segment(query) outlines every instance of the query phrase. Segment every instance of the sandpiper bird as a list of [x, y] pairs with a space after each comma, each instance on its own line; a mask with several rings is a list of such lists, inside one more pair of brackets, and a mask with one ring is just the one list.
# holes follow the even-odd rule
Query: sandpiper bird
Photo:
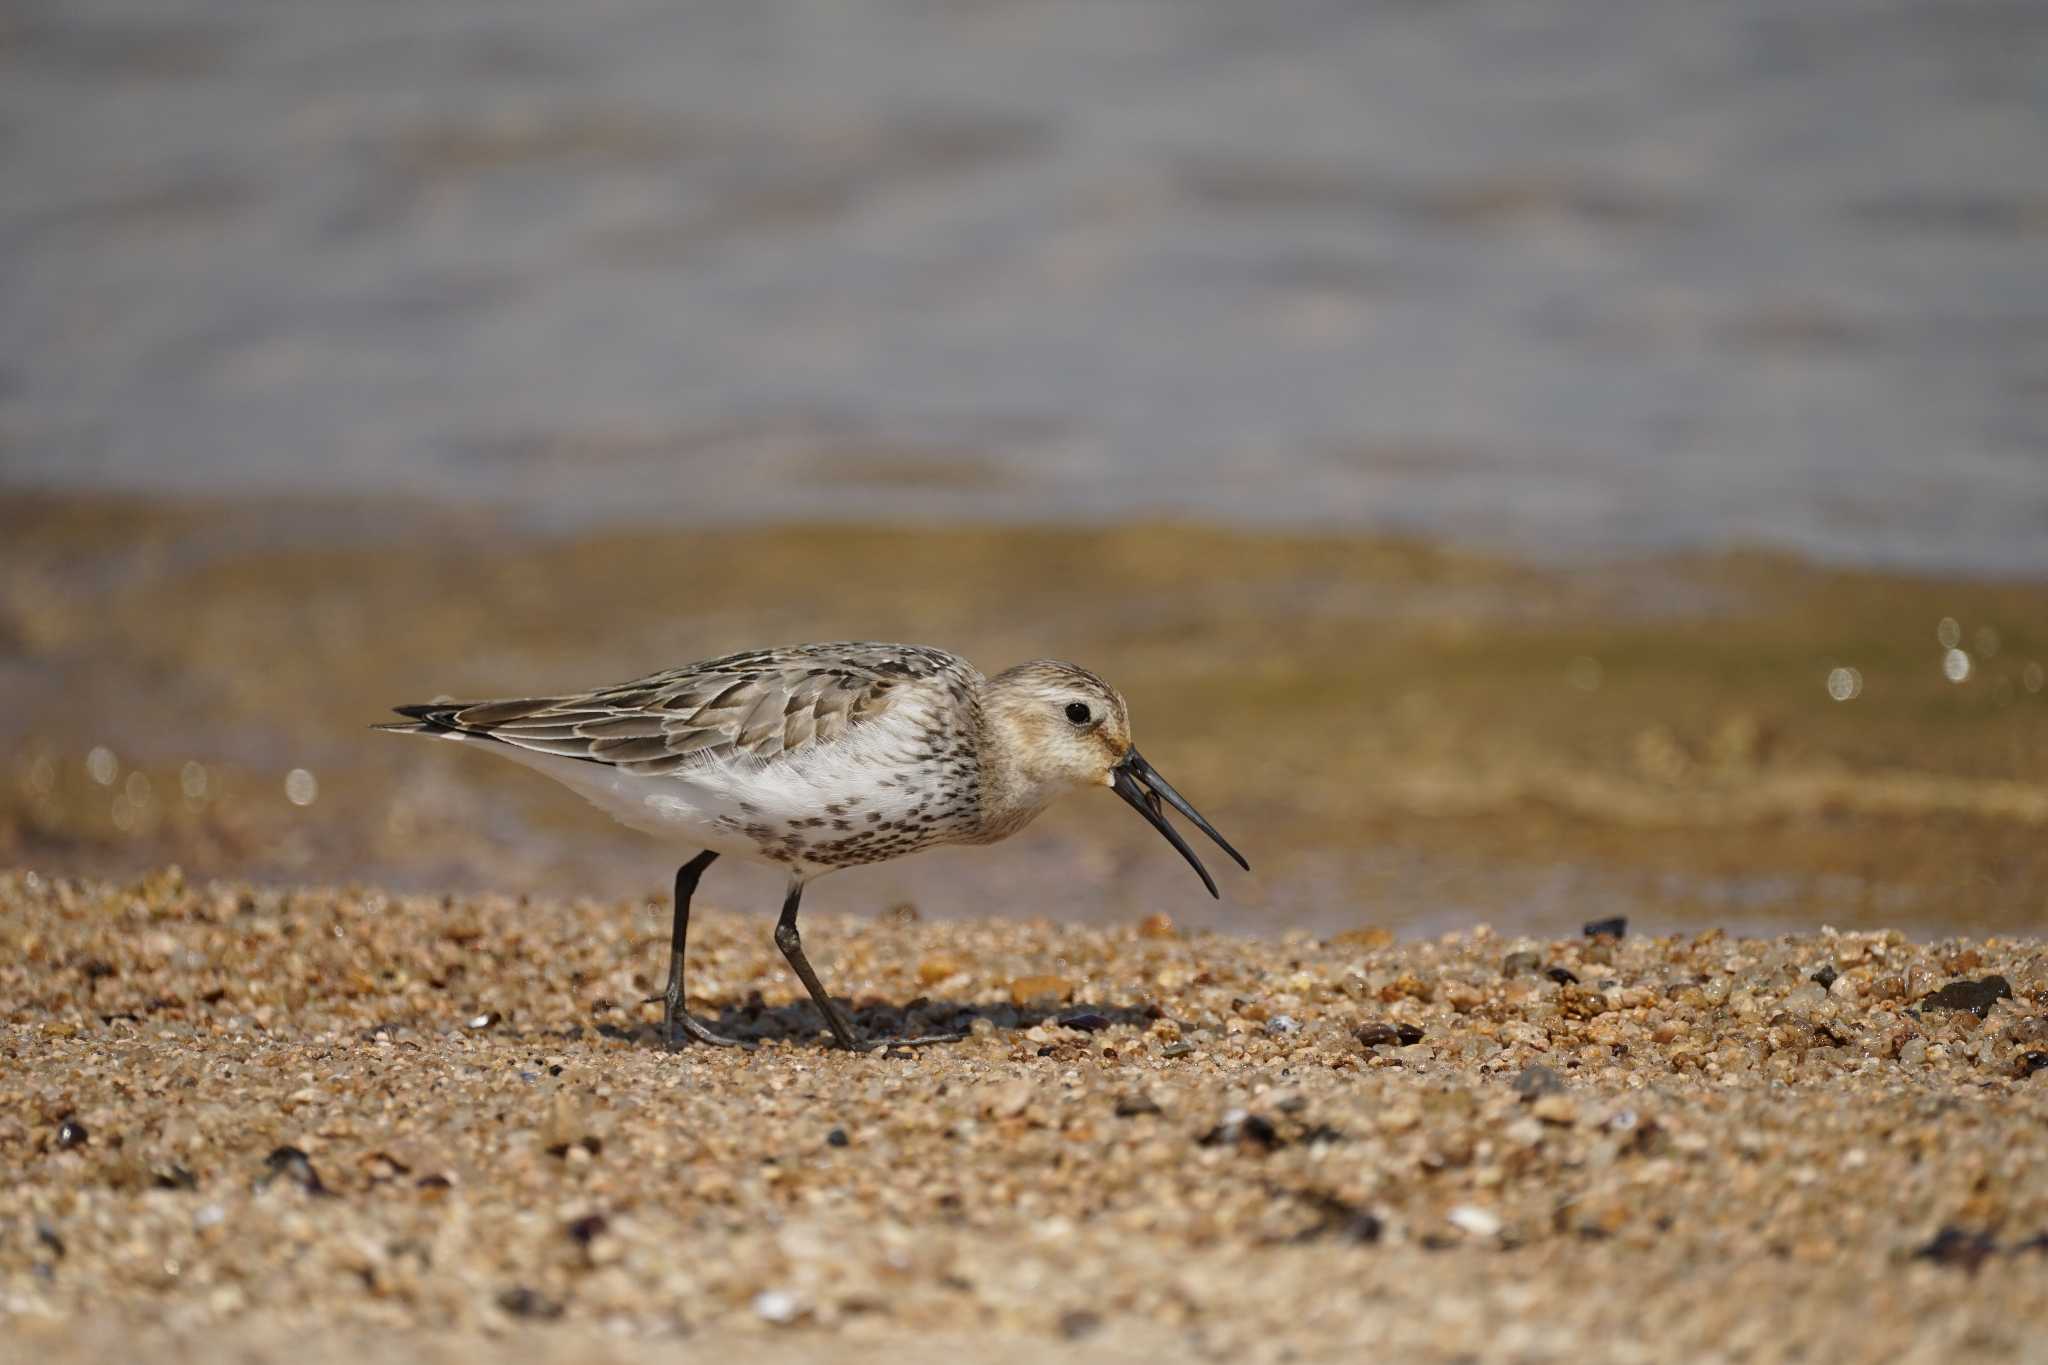
[[[1018, 832], [1057, 798], [1075, 789], [1108, 785], [1186, 857], [1214, 897], [1216, 882], [1160, 808], [1170, 804], [1248, 871], [1247, 861], [1143, 759], [1131, 742], [1125, 699], [1094, 673], [1062, 661], [1031, 660], [988, 679], [961, 657], [935, 648], [883, 643], [821, 643], [734, 654], [574, 696], [397, 706], [410, 720], [377, 728], [476, 743], [553, 776], [631, 828], [704, 850], [678, 868], [663, 1027], [666, 1041], [734, 1045], [686, 1012], [682, 972], [691, 898], [703, 872], [721, 853], [786, 867], [789, 880], [774, 938], [841, 1046], [858, 1051], [885, 1044], [864, 1040], [824, 989], [803, 952], [796, 919], [804, 886], [829, 871], [893, 859], [940, 843], [993, 843]], [[887, 1040], [891, 1044], [953, 1041], [958, 1034]]]

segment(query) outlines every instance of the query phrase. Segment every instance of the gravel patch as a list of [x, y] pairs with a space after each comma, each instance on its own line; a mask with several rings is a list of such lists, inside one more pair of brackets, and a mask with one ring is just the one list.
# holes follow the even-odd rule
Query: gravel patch
[[453, 1359], [875, 1358], [950, 1350], [981, 1359], [1340, 1359], [1366, 1348], [1416, 1359], [1994, 1360], [2035, 1350], [2048, 1305], [2048, 950], [2039, 939], [1913, 943], [1894, 933], [1507, 940], [1482, 927], [1423, 941], [1368, 934], [1254, 940], [1179, 931], [1158, 915], [1124, 927], [814, 918], [806, 943], [870, 1030], [968, 1029], [960, 1045], [857, 1057], [835, 1051], [769, 942], [768, 922], [704, 908], [691, 928], [693, 1002], [747, 1049], [664, 1051], [653, 1039], [664, 940], [641, 905], [192, 884], [168, 869], [126, 886], [0, 872], [0, 1234], [0, 1341], [53, 1362], [147, 1349], [158, 1358]]

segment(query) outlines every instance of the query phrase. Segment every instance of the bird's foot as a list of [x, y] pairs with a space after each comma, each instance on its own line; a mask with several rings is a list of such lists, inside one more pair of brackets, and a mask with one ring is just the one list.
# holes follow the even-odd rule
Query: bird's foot
[[709, 1046], [730, 1047], [744, 1046], [742, 1040], [714, 1031], [683, 1009], [680, 1003], [668, 1000], [665, 996], [649, 997], [648, 1003], [659, 999], [665, 1006], [661, 1038], [669, 1050], [678, 1050], [691, 1041]]
[[683, 1015], [666, 1025], [667, 1043], [671, 1050], [679, 1049], [687, 1040], [710, 1046], [727, 1047], [745, 1046], [741, 1039], [716, 1032], [688, 1014]]
[[963, 1042], [970, 1036], [964, 1032], [947, 1032], [904, 1037], [870, 1037], [858, 1039], [848, 1045], [851, 1051], [864, 1052], [885, 1051], [894, 1048], [910, 1048]]

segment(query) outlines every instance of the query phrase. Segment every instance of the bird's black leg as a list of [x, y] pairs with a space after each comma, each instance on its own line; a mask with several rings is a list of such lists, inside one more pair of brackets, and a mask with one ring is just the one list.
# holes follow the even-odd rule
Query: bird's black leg
[[671, 948], [666, 990], [660, 998], [664, 1004], [663, 1041], [672, 1048], [681, 1042], [678, 1031], [697, 1042], [720, 1046], [737, 1046], [740, 1040], [714, 1032], [686, 1011], [683, 981], [684, 961], [691, 900], [702, 873], [719, 855], [708, 849], [680, 867], [675, 877]]
[[860, 1052], [882, 1047], [913, 1046], [960, 1041], [964, 1035], [956, 1033], [902, 1038], [863, 1040], [841, 1008], [830, 998], [804, 954], [797, 924], [797, 918], [803, 887], [802, 882], [792, 878], [774, 935], [776, 943], [804, 985], [839, 1044], [850, 1051]]

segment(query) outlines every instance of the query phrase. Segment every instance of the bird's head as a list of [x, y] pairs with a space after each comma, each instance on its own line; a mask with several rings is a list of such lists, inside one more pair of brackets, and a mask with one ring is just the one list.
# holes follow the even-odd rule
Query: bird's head
[[1010, 668], [989, 681], [983, 697], [984, 710], [1015, 774], [1029, 793], [1024, 801], [1041, 803], [1073, 789], [1107, 785], [1142, 815], [1192, 864], [1213, 897], [1219, 894], [1213, 878], [1161, 811], [1162, 800], [1191, 821], [1245, 869], [1249, 864], [1138, 752], [1131, 739], [1127, 704], [1122, 696], [1100, 677], [1076, 665], [1052, 660], [1035, 660]]

